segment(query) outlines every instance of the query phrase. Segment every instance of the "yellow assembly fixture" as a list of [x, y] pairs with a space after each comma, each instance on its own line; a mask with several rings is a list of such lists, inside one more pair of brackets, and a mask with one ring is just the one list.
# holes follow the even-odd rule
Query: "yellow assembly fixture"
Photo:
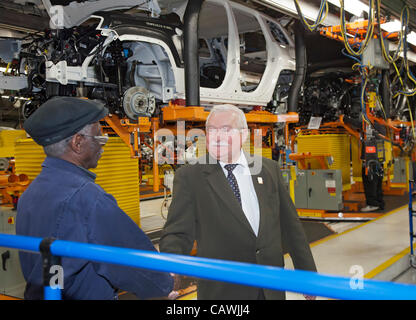
[[[329, 169], [337, 169], [342, 171], [342, 178], [343, 190], [348, 190], [351, 188], [350, 167], [350, 140], [349, 135], [341, 133], [332, 134], [331, 132], [327, 134], [299, 134], [297, 138], [297, 153], [305, 153], [309, 152], [312, 154], [329, 154], [333, 157], [333, 161], [332, 165], [329, 165]], [[316, 160], [310, 160], [310, 169], [319, 169], [321, 164]]]
[[[95, 169], [90, 170], [97, 174], [96, 183], [102, 187], [107, 192], [114, 196], [119, 206], [136, 224], [140, 226], [139, 180], [139, 170], [138, 159], [134, 159], [130, 157], [130, 148], [118, 137], [110, 137], [108, 142], [104, 147], [104, 152]], [[32, 139], [21, 139], [16, 142], [16, 153], [15, 157], [16, 165], [16, 174], [23, 173], [27, 175], [31, 181], [41, 172], [41, 165], [46, 157], [41, 146], [37, 145]]]
[[15, 148], [15, 169], [17, 174], [26, 174], [29, 178], [30, 181], [33, 181], [40, 172], [42, 168], [41, 165], [46, 157], [41, 146], [37, 144], [31, 139], [21, 139], [16, 141]]
[[206, 147], [206, 137], [204, 136], [198, 136], [196, 143], [196, 155], [197, 159], [199, 157], [205, 156], [207, 152]]
[[104, 190], [115, 197], [119, 206], [136, 224], [140, 226], [139, 179], [139, 164], [137, 158], [131, 158], [130, 153], [130, 148], [118, 137], [110, 137], [108, 142], [104, 147], [104, 152], [98, 163], [97, 168], [90, 170], [97, 174], [96, 183], [100, 185]]
[[245, 152], [249, 154], [254, 155], [262, 156], [269, 159], [272, 159], [272, 148], [270, 147], [265, 147], [260, 145], [260, 147], [254, 146], [253, 142], [250, 142], [248, 139], [243, 145], [242, 147]]
[[15, 144], [16, 140], [21, 139], [26, 137], [26, 134], [24, 130], [4, 129], [0, 131], [0, 157], [3, 158], [9, 158], [14, 157], [15, 151]]

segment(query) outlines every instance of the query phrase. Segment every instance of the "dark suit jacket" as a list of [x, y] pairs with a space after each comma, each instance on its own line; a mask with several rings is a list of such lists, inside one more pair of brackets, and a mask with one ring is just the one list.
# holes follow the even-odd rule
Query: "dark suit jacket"
[[[296, 269], [316, 271], [315, 264], [302, 226], [293, 203], [283, 183], [281, 172], [276, 161], [258, 157], [254, 160], [246, 155], [250, 168], [253, 168], [254, 161], [262, 161], [261, 172], [252, 177], [259, 204], [260, 214], [260, 222], [258, 236], [254, 233], [219, 164], [201, 164], [187, 165], [177, 170], [174, 180], [173, 189], [173, 198], [160, 242], [160, 251], [179, 254], [190, 254], [195, 239], [197, 243], [197, 256], [211, 258], [283, 267], [284, 263], [282, 248], [282, 241], [288, 249]], [[198, 299], [230, 299], [234, 300], [257, 299], [259, 292], [258, 288], [227, 283], [199, 279], [198, 284]], [[265, 299], [285, 299], [285, 292], [269, 290], [264, 290]], [[258, 177], [262, 178], [262, 184], [258, 182]]]

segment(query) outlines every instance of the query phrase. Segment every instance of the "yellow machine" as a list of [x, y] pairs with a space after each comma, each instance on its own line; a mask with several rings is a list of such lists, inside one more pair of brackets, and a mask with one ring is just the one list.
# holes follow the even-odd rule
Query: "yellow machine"
[[[96, 183], [100, 185], [104, 190], [115, 197], [120, 208], [127, 214], [140, 226], [139, 182], [139, 172], [138, 159], [131, 158], [128, 146], [118, 137], [110, 137], [109, 141], [104, 147], [104, 153], [99, 161], [96, 169], [90, 170], [97, 174]], [[30, 181], [33, 181], [42, 169], [41, 165], [46, 156], [43, 151], [43, 148], [37, 144], [31, 139], [24, 139], [16, 141], [16, 151], [15, 155], [16, 169], [16, 174], [24, 173], [28, 176]]]

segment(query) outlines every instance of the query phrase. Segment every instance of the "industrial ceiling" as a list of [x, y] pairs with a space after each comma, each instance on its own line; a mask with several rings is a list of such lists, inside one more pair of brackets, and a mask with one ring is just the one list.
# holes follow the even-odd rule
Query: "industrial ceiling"
[[[37, 32], [49, 27], [49, 17], [41, 0], [2, 0], [0, 6], [0, 37], [15, 37], [22, 36], [27, 33]], [[275, 17], [280, 17], [284, 14], [297, 18], [297, 15], [293, 0], [235, 0], [235, 1], [256, 9], [269, 15]], [[402, 9], [405, 4], [409, 6], [411, 16], [409, 20], [411, 29], [416, 29], [416, 0], [391, 0], [382, 2], [383, 15], [399, 18]], [[314, 13], [318, 11], [320, 4], [320, 0], [299, 0], [299, 4], [305, 9], [305, 16], [308, 17], [308, 12], [311, 12], [310, 18], [312, 18]], [[158, 3], [163, 13], [167, 13], [187, 1], [185, 0], [159, 0]], [[338, 23], [339, 9], [336, 5], [330, 4], [330, 11], [326, 23]], [[66, 5], [73, 1], [70, 0], [50, 0], [51, 5]], [[361, 1], [368, 4], [368, 0]], [[79, 0], [75, 2], [83, 2]]]
[[[63, 0], [2, 0], [0, 3], [0, 38], [23, 38], [29, 34], [41, 32], [49, 27], [49, 17], [45, 9], [44, 2], [48, 2], [52, 5], [67, 5], [73, 1]], [[248, 6], [280, 20], [284, 22], [285, 18], [288, 21], [298, 17], [294, 3], [294, 0], [234, 0], [234, 1]], [[382, 0], [382, 6], [383, 16], [399, 19], [403, 6], [407, 4], [410, 9], [410, 15], [409, 24], [410, 30], [416, 30], [416, 0]], [[14, 124], [19, 120], [18, 108], [11, 108], [12, 104], [4, 99], [0, 99], [0, 125], [12, 120]], [[321, 0], [299, 0], [304, 16], [312, 21], [315, 18], [320, 6]], [[323, 23], [327, 25], [339, 25], [339, 7], [334, 4], [338, 0], [330, 1], [328, 16]], [[157, 0], [162, 13], [169, 13], [183, 4], [188, 0]], [[317, 43], [314, 41], [326, 41], [321, 39], [316, 35], [310, 35], [310, 39], [309, 43]], [[334, 48], [341, 48], [341, 44], [332, 40]], [[362, 3], [368, 4], [370, 0], [361, 0]], [[347, 12], [347, 20], [353, 16]], [[327, 50], [327, 54], [331, 56], [331, 50]], [[84, 2], [80, 0], [75, 2]]]

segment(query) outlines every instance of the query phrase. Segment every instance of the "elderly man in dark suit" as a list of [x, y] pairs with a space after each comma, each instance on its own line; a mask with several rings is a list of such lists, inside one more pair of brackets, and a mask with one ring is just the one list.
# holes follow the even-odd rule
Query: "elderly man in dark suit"
[[[206, 130], [208, 157], [199, 159], [199, 163], [182, 167], [175, 173], [173, 198], [160, 242], [160, 251], [179, 254], [189, 254], [196, 239], [197, 245], [197, 255], [203, 257], [283, 267], [284, 263], [282, 245], [283, 241], [288, 249], [296, 269], [316, 271], [315, 264], [303, 229], [292, 201], [284, 186], [280, 169], [276, 161], [260, 157], [253, 157], [242, 151], [242, 146], [249, 134], [244, 113], [233, 105], [221, 105], [213, 108], [206, 121]], [[198, 299], [242, 299], [285, 299], [285, 292], [264, 289], [222, 282], [198, 280]]]

